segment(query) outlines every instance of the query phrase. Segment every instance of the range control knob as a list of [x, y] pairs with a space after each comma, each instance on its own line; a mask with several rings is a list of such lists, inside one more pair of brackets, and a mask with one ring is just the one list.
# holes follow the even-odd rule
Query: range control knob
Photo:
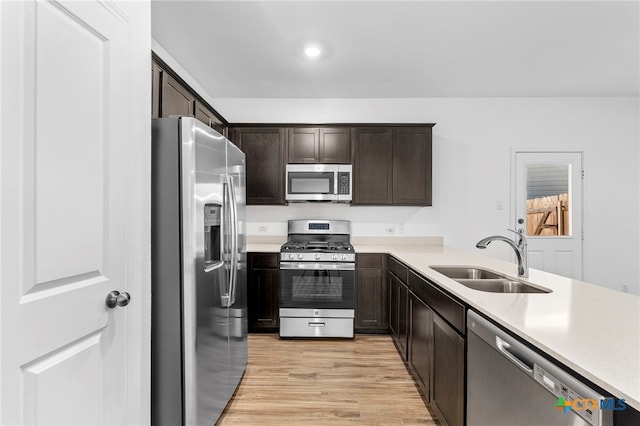
[[301, 253], [299, 253], [297, 257], [299, 258], [297, 259], [303, 259], [303, 254]]
[[321, 257], [319, 253], [316, 253], [314, 257], [315, 259], [316, 260], [320, 260]]
[[337, 254], [333, 254], [332, 256], [332, 260], [338, 260], [338, 256]]
[[342, 260], [346, 260], [347, 259], [347, 255], [345, 254], [342, 255]]
[[294, 259], [295, 255], [293, 253], [289, 253], [288, 257], [290, 258], [288, 259]]

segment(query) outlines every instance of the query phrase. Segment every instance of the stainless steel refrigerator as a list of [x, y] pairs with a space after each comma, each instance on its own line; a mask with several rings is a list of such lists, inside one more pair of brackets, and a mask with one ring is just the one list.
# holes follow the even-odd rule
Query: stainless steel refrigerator
[[213, 425], [231, 398], [245, 370], [247, 362], [247, 329], [245, 214], [245, 156], [235, 145], [211, 128], [191, 117], [153, 119], [152, 128], [152, 365], [152, 425]]

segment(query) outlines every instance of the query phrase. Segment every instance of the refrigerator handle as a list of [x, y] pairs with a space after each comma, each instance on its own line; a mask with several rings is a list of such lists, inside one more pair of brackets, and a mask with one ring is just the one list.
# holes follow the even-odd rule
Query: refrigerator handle
[[[226, 286], [222, 288], [223, 294], [221, 294], [221, 307], [228, 307], [231, 305], [230, 300], [230, 293], [233, 270], [233, 248], [229, 246], [233, 239], [231, 236], [227, 239], [227, 235], [233, 232], [233, 228], [231, 224], [232, 220], [231, 198], [229, 188], [230, 187], [227, 175], [223, 175], [223, 212], [221, 215], [221, 247], [222, 257], [226, 270], [228, 261], [228, 274], [225, 270]], [[227, 210], [229, 213], [229, 221], [227, 224]], [[229, 250], [229, 255], [227, 258], [227, 247]]]
[[237, 276], [237, 271], [239, 262], [238, 255], [238, 228], [237, 205], [235, 193], [235, 189], [232, 176], [228, 176], [230, 199], [230, 204], [232, 216], [231, 225], [232, 256], [231, 261], [231, 278], [230, 283], [229, 306], [235, 305], [235, 299]]

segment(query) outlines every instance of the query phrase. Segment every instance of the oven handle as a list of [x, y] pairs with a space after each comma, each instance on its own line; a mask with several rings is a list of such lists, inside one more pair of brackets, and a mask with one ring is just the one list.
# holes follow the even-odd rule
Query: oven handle
[[355, 263], [347, 262], [342, 263], [338, 262], [280, 262], [280, 269], [283, 270], [334, 270], [355, 271]]

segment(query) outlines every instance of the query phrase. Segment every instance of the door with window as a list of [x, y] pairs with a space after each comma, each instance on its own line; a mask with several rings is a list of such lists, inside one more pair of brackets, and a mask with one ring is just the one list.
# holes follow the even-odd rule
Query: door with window
[[529, 267], [576, 279], [582, 280], [582, 152], [532, 152], [516, 151], [514, 155], [515, 197], [515, 227], [524, 229], [527, 237], [529, 250]]

